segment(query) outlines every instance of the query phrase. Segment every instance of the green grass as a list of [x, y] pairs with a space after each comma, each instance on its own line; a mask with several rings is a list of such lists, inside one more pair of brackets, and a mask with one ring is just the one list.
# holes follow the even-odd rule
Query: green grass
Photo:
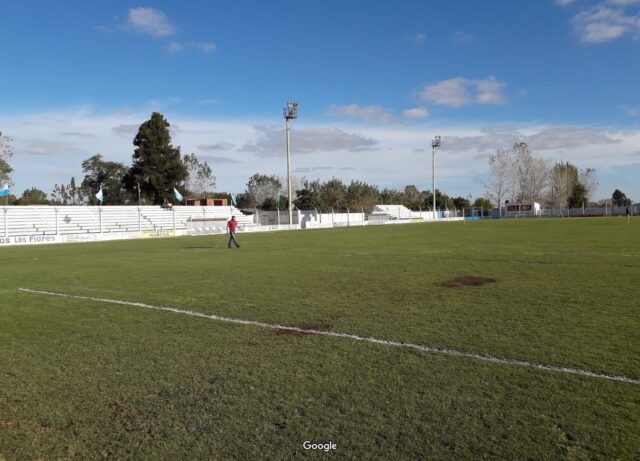
[[[338, 338], [284, 334], [271, 330], [85, 300], [47, 297], [17, 291], [18, 287], [147, 303], [271, 323], [321, 327], [340, 332], [467, 351], [640, 378], [640, 220], [604, 219], [522, 220], [427, 224], [240, 235], [241, 250], [228, 250], [221, 236], [64, 245], [0, 248], [3, 276], [0, 282], [0, 459], [74, 458], [197, 459], [292, 459], [334, 457], [349, 459], [640, 459], [640, 385], [380, 346]], [[480, 287], [444, 288], [439, 284], [459, 276], [489, 277], [497, 281]], [[304, 440], [337, 443], [334, 453], [304, 451]]]

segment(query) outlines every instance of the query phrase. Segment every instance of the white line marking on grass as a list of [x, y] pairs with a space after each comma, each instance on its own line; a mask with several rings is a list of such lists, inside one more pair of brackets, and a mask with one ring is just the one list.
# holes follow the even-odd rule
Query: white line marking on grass
[[353, 334], [307, 329], [277, 324], [273, 324], [251, 320], [247, 320], [197, 312], [170, 307], [157, 306], [144, 303], [88, 296], [83, 296], [21, 288], [17, 289], [22, 292], [66, 298], [86, 300], [158, 310], [224, 322], [261, 327], [271, 329], [284, 330], [308, 334], [348, 339], [374, 344], [418, 350], [425, 352], [441, 354], [451, 356], [469, 358], [497, 364], [514, 365], [555, 372], [572, 374], [640, 385], [640, 379], [625, 376], [600, 373], [582, 369], [545, 364], [536, 362], [455, 350], [411, 343], [360, 336]]

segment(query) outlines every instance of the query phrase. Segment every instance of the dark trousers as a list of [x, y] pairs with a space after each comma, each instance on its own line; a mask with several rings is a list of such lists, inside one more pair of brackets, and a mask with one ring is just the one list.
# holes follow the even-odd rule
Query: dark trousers
[[235, 244], [236, 248], [239, 248], [240, 246], [235, 239], [235, 232], [230, 231], [229, 234], [228, 248], [231, 248], [231, 244], [232, 242]]

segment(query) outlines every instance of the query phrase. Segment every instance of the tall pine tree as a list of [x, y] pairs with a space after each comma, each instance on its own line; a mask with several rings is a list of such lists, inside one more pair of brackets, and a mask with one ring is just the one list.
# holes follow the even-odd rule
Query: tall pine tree
[[137, 194], [137, 187], [139, 183], [141, 195], [146, 203], [161, 204], [166, 200], [173, 198], [173, 188], [182, 184], [189, 174], [182, 160], [179, 147], [174, 147], [171, 143], [171, 138], [169, 130], [169, 123], [162, 114], [154, 112], [149, 120], [141, 125], [133, 143], [136, 148], [132, 157], [132, 165], [127, 174], [125, 180], [128, 191], [133, 194]]

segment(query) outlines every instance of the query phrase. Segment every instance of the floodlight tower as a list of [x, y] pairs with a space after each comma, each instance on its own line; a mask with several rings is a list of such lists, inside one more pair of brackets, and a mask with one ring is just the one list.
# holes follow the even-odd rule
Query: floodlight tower
[[435, 184], [435, 158], [436, 150], [440, 147], [441, 141], [441, 137], [436, 135], [432, 142], [432, 196], [433, 204], [434, 222], [436, 218], [436, 205]]
[[287, 165], [287, 175], [288, 197], [289, 224], [291, 227], [292, 221], [292, 190], [291, 186], [290, 159], [290, 123], [297, 118], [297, 108], [298, 104], [295, 102], [287, 102], [287, 106], [283, 110], [285, 120], [286, 134]]

